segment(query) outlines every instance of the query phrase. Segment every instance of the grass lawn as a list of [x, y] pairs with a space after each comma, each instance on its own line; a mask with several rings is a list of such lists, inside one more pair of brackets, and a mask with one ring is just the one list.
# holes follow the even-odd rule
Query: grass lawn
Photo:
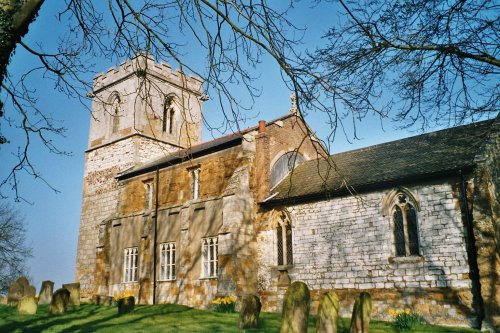
[[[4, 333], [9, 332], [182, 332], [189, 333], [202, 332], [279, 332], [280, 315], [275, 313], [261, 313], [259, 328], [244, 331], [237, 328], [238, 313], [224, 314], [190, 308], [185, 306], [167, 304], [151, 306], [136, 306], [135, 311], [129, 314], [118, 316], [116, 306], [109, 307], [83, 304], [78, 308], [73, 309], [62, 315], [49, 315], [48, 306], [40, 306], [36, 315], [17, 315], [16, 308], [0, 304], [0, 332]], [[453, 328], [425, 325], [411, 332], [438, 332], [449, 333], [468, 332], [472, 333], [480, 331], [458, 328]], [[388, 322], [373, 322], [370, 326], [370, 332], [376, 333], [397, 332]], [[342, 319], [339, 333], [348, 332], [349, 319]], [[315, 332], [315, 317], [310, 317], [308, 332]]]

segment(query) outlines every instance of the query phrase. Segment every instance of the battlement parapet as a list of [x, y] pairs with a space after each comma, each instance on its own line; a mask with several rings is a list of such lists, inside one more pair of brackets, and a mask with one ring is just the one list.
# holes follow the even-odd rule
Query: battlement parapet
[[98, 93], [111, 85], [121, 81], [133, 75], [141, 76], [145, 75], [176, 85], [182, 89], [198, 95], [202, 95], [202, 80], [194, 76], [186, 76], [184, 72], [179, 69], [175, 70], [167, 63], [156, 63], [151, 56], [140, 53], [133, 58], [122, 63], [117, 67], [113, 67], [104, 73], [99, 74], [94, 77], [94, 94]]

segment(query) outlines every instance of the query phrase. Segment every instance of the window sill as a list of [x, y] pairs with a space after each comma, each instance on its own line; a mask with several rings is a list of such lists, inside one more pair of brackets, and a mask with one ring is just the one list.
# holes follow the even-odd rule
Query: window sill
[[159, 279], [158, 282], [175, 282], [176, 280], [176, 278], [172, 279]]
[[392, 256], [388, 258], [389, 263], [393, 264], [394, 263], [417, 263], [424, 262], [425, 260], [423, 256], [419, 255], [413, 255], [411, 256]]
[[287, 271], [291, 269], [293, 269], [294, 265], [276, 265], [278, 266], [274, 266], [274, 270], [275, 269], [278, 271]]
[[211, 276], [207, 277], [200, 277], [200, 280], [213, 280], [219, 278], [216, 276]]
[[121, 284], [138, 284], [138, 281], [131, 281], [129, 282], [121, 282]]

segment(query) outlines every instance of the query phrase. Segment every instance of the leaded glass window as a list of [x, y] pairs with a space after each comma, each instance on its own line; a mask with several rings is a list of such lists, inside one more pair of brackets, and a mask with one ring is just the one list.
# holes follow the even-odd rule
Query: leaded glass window
[[218, 237], [210, 237], [202, 239], [202, 278], [210, 278], [217, 277], [218, 261]]
[[293, 265], [293, 248], [292, 229], [290, 221], [287, 214], [284, 212], [280, 212], [278, 216], [278, 220], [276, 224], [277, 264], [280, 265]]
[[419, 243], [418, 234], [417, 215], [415, 207], [404, 193], [399, 193], [395, 198], [395, 202], [392, 215], [395, 246], [395, 251], [397, 256], [402, 256], [419, 255]]
[[169, 243], [165, 243], [160, 245], [160, 280], [176, 280], [176, 246], [174, 241]]
[[125, 248], [124, 255], [123, 278], [123, 282], [127, 283], [132, 282], [136, 282], [138, 279], [138, 273], [137, 275], [138, 267], [138, 247], [133, 247], [129, 248]]

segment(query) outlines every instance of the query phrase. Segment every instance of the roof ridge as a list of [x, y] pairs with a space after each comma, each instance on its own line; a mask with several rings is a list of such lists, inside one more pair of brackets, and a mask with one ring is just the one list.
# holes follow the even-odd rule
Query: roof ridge
[[355, 149], [342, 152], [329, 155], [329, 158], [345, 154], [367, 150], [372, 150], [377, 147], [389, 144], [403, 141], [414, 140], [420, 137], [424, 137], [435, 134], [443, 132], [449, 132], [447, 131], [462, 129], [468, 127], [473, 127], [484, 124], [489, 122], [493, 123], [495, 121], [494, 119], [482, 120], [484, 121], [474, 122], [469, 124], [461, 125], [453, 127], [446, 128], [435, 131], [424, 133], [417, 135], [403, 138], [395, 140], [384, 142], [369, 146]]

